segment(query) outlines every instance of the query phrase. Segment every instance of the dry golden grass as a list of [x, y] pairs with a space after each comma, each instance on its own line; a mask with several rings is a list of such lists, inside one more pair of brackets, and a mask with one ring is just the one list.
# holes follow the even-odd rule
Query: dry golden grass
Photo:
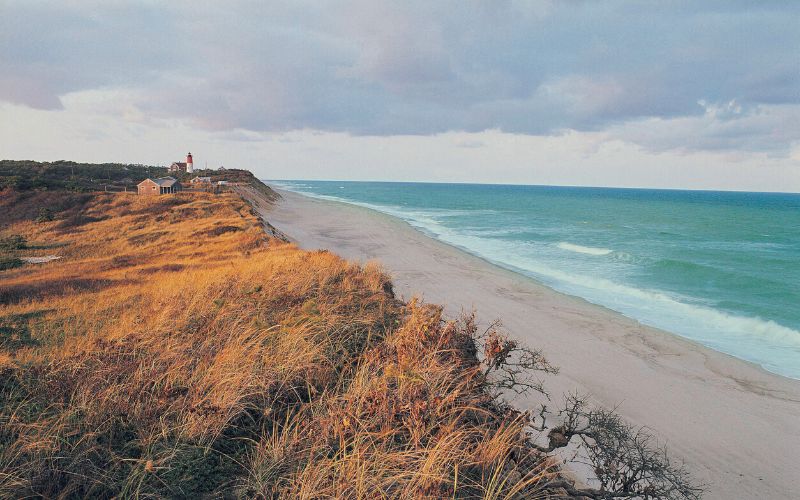
[[218, 196], [196, 193], [157, 198], [96, 194], [82, 206], [52, 222], [36, 223], [27, 219], [7, 224], [2, 234], [23, 234], [34, 248], [29, 255], [61, 254], [60, 260], [0, 272], [0, 497], [40, 496], [51, 497], [175, 497], [204, 496], [279, 498], [511, 498], [536, 495], [538, 480], [552, 473], [552, 463], [526, 446], [523, 421], [513, 411], [503, 410], [489, 394], [476, 355], [473, 325], [442, 321], [440, 308], [394, 300], [387, 276], [374, 266], [359, 267], [326, 252], [307, 252], [265, 235], [261, 222], [243, 200], [232, 194]]

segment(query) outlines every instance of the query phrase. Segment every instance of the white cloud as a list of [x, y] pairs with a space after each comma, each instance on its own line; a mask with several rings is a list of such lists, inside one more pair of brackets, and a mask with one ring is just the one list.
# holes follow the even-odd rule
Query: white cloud
[[800, 66], [794, 63], [800, 40], [800, 5], [776, 2], [754, 4], [715, 2], [648, 5], [622, 1], [596, 2], [505, 1], [489, 3], [354, 0], [347, 2], [257, 2], [238, 0], [216, 5], [187, 2], [27, 2], [7, 0], [0, 21], [0, 104], [0, 115], [0, 157], [164, 162], [185, 150], [204, 151], [214, 163], [269, 164], [276, 177], [305, 177], [579, 183], [665, 186], [680, 181], [687, 187], [714, 187], [706, 174], [730, 167], [719, 183], [741, 189], [795, 186], [800, 129]]

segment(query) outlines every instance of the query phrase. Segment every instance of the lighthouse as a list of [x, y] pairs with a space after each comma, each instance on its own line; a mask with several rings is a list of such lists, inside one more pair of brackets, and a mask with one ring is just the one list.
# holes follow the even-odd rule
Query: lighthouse
[[192, 154], [188, 152], [186, 160], [186, 172], [188, 173], [192, 173], [193, 171], [193, 163]]

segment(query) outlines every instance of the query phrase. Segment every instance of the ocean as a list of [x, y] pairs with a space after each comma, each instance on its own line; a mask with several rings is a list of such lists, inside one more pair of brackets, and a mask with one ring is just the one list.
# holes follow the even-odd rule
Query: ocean
[[554, 289], [622, 313], [643, 323], [690, 339], [711, 348], [758, 364], [773, 373], [800, 379], [800, 195], [792, 194], [504, 185], [321, 181], [283, 181], [268, 181], [285, 189], [312, 196], [360, 205], [401, 219], [424, 233], [505, 268], [534, 279]]

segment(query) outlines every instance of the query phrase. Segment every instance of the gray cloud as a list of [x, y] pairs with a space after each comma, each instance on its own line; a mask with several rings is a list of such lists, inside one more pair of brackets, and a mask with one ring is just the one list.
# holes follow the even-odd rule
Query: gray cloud
[[173, 16], [163, 16], [157, 9], [115, 3], [73, 6], [69, 2], [51, 5], [34, 2], [4, 1], [0, 7], [0, 99], [46, 109], [61, 107], [59, 97], [68, 92], [115, 86], [146, 86], [165, 71], [181, 71], [180, 59], [176, 56], [183, 42], [176, 35]]
[[[780, 2], [702, 2], [673, 3], [508, 1], [492, 2], [386, 2], [380, 1], [267, 3], [245, 0], [212, 6], [190, 2], [172, 2], [162, 5], [116, 2], [46, 4], [8, 0], [0, 4], [0, 99], [44, 109], [58, 108], [66, 93], [95, 89], [128, 89], [132, 104], [151, 116], [186, 119], [211, 130], [279, 131], [306, 128], [366, 135], [429, 134], [452, 130], [476, 131], [492, 129], [529, 134], [551, 134], [565, 129], [602, 130], [649, 120], [661, 123], [688, 116], [706, 124], [693, 130], [707, 139], [691, 141], [684, 147], [717, 148], [786, 149], [792, 137], [758, 132], [745, 142], [733, 137], [777, 125], [769, 120], [787, 119], [800, 103], [799, 5]], [[734, 100], [750, 118], [725, 124], [722, 116], [708, 116], [709, 106], [723, 107]], [[680, 142], [678, 138], [662, 141], [626, 130], [626, 136], [656, 149]], [[768, 105], [772, 112], [757, 111]]]
[[745, 107], [734, 101], [721, 105], [701, 103], [705, 110], [703, 115], [667, 119], [653, 118], [631, 121], [611, 127], [607, 130], [613, 136], [638, 144], [651, 152], [680, 151], [714, 151], [737, 150], [767, 153], [774, 155], [787, 155], [791, 153], [792, 142], [800, 139], [800, 105], [766, 106], [757, 106]]

